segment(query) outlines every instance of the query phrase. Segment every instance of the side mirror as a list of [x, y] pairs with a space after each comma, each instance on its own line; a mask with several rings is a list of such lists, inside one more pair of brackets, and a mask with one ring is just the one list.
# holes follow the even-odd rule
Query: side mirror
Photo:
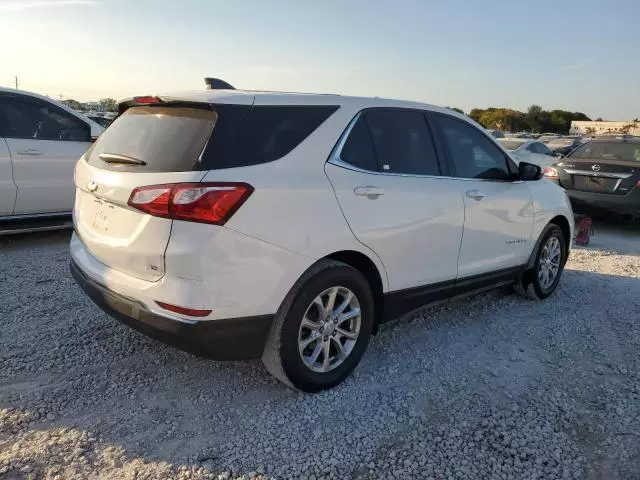
[[100, 126], [97, 124], [93, 123], [90, 125], [90, 129], [91, 141], [95, 142], [99, 136], [103, 133], [104, 129]]
[[560, 152], [556, 152], [558, 151], [554, 152], [553, 151], [553, 156], [557, 158], [562, 158], [563, 156], [564, 155]]
[[535, 181], [541, 179], [543, 175], [542, 169], [537, 165], [525, 162], [520, 162], [518, 166], [518, 177], [520, 180], [531, 181]]

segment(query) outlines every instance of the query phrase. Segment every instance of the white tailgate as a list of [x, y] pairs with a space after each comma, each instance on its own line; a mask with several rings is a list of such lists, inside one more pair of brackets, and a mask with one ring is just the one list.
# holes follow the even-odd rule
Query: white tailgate
[[166, 183], [197, 182], [201, 180], [203, 172], [140, 173], [109, 171], [93, 167], [87, 164], [83, 157], [77, 164], [75, 176], [76, 196], [73, 214], [74, 226], [77, 235], [92, 255], [106, 266], [141, 279], [152, 281], [159, 280], [165, 273], [164, 256], [171, 230], [172, 220], [148, 215], [128, 206], [127, 202], [132, 192], [136, 187]]

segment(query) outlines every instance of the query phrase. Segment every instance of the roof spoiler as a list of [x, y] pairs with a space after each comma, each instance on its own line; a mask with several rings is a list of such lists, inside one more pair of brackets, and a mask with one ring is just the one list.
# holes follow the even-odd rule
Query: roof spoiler
[[235, 88], [228, 83], [220, 79], [209, 77], [205, 77], [204, 79], [206, 86], [208, 90], [214, 90], [218, 89], [225, 90], [235, 90]]

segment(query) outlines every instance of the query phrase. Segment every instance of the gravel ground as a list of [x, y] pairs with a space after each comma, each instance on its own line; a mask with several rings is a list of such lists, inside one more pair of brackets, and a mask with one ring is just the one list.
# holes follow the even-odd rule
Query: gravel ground
[[533, 302], [502, 290], [425, 309], [383, 327], [354, 375], [338, 389], [313, 396], [292, 392], [267, 375], [260, 362], [220, 363], [200, 359], [157, 343], [119, 324], [94, 307], [75, 285], [68, 272], [67, 234], [43, 235], [0, 240], [0, 479], [271, 479], [275, 478], [418, 479], [640, 479], [640, 229], [597, 226], [594, 241], [587, 249], [574, 249], [558, 292], [545, 302]]

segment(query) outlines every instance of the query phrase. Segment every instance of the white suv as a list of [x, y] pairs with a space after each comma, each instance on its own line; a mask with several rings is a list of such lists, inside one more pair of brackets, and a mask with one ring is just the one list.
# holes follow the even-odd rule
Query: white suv
[[120, 103], [121, 115], [77, 163], [75, 178], [77, 190], [74, 217], [75, 233], [71, 241], [72, 271], [79, 284], [98, 305], [124, 323], [171, 344], [217, 359], [262, 358], [269, 371], [288, 385], [310, 393], [332, 387], [343, 381], [358, 364], [380, 323], [432, 301], [496, 285], [515, 284], [520, 291], [544, 299], [556, 289], [569, 251], [574, 219], [563, 189], [541, 178], [540, 167], [524, 163], [517, 166], [505, 151], [480, 127], [464, 115], [430, 105], [382, 99], [222, 90], [136, 98]]

